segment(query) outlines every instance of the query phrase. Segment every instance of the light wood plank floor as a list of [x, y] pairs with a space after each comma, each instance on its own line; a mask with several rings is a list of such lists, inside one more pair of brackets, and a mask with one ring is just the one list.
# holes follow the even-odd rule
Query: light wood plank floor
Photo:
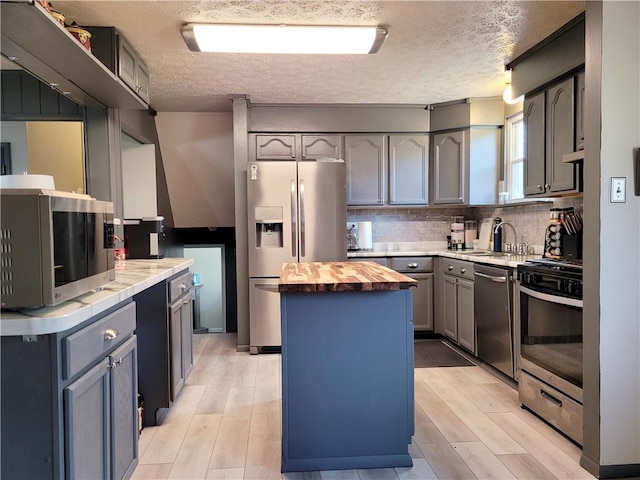
[[236, 334], [201, 334], [194, 336], [194, 368], [179, 397], [159, 426], [145, 428], [140, 438], [140, 460], [133, 479], [357, 479], [361, 480], [404, 479], [593, 479], [591, 475], [579, 466], [580, 449], [527, 411], [520, 409], [516, 391], [480, 367], [459, 367], [415, 369], [416, 431], [410, 450], [414, 464], [412, 468], [393, 468], [280, 474], [281, 437], [281, 363], [279, 354], [250, 355], [246, 352], [236, 352]]

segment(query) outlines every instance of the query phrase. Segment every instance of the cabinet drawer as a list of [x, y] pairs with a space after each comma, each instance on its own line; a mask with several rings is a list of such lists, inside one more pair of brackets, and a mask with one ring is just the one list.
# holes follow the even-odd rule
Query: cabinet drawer
[[433, 257], [390, 257], [390, 268], [399, 272], [433, 272]]
[[439, 259], [439, 269], [441, 273], [451, 275], [462, 278], [465, 278], [474, 281], [474, 267], [473, 262], [469, 262], [465, 261], [451, 259], [443, 257]]
[[136, 317], [135, 302], [131, 302], [125, 306], [62, 340], [63, 364], [63, 378], [68, 379], [104, 355], [131, 335], [136, 327]]
[[192, 283], [192, 277], [191, 272], [187, 271], [184, 273], [179, 274], [176, 278], [169, 281], [168, 284], [168, 299], [169, 303], [171, 303], [186, 292], [187, 289], [189, 289]]
[[350, 257], [349, 256], [348, 261], [353, 262], [374, 262], [380, 265], [387, 267], [388, 265], [387, 258], [385, 257]]

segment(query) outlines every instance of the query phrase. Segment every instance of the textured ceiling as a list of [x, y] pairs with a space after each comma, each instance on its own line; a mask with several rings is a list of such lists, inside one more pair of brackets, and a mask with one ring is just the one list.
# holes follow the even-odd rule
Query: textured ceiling
[[[585, 9], [585, 1], [334, 1], [239, 0], [235, 1], [131, 1], [127, 0], [81, 1], [53, 0], [54, 8], [79, 25], [116, 26], [149, 67], [151, 78], [151, 104], [157, 111], [230, 111], [229, 94], [245, 94], [254, 103], [395, 104], [429, 104], [465, 98], [501, 95], [508, 77], [503, 69], [505, 63], [534, 45]], [[385, 26], [390, 33], [378, 54], [357, 56], [321, 55], [317, 56], [190, 53], [180, 34], [180, 26], [186, 22], [376, 25]]]

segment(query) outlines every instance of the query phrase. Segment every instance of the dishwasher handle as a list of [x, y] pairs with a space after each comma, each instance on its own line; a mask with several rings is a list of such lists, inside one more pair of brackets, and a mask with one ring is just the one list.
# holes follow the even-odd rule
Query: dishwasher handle
[[506, 283], [509, 277], [505, 276], [498, 276], [500, 277], [484, 274], [485, 273], [480, 273], [476, 271], [475, 273], [474, 271], [474, 275], [483, 278], [485, 278], [497, 283]]

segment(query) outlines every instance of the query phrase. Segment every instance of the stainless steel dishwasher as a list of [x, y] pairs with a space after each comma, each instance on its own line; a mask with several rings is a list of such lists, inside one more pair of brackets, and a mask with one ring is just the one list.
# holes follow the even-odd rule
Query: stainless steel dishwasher
[[474, 308], [476, 323], [477, 356], [484, 361], [514, 379], [513, 322], [512, 293], [512, 269], [484, 265], [476, 263], [474, 274]]

